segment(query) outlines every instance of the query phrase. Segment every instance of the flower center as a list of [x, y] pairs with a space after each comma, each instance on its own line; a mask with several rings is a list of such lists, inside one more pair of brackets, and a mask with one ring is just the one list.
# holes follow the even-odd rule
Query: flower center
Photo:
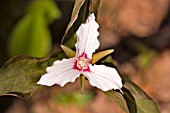
[[82, 57], [78, 59], [77, 62], [77, 67], [80, 69], [87, 69], [89, 64], [89, 59], [87, 59], [83, 57]]
[[74, 64], [73, 69], [80, 71], [86, 72], [87, 70], [89, 73], [90, 69], [89, 67], [90, 61], [91, 59], [88, 58], [86, 53], [82, 53], [81, 55], [77, 57], [77, 59]]

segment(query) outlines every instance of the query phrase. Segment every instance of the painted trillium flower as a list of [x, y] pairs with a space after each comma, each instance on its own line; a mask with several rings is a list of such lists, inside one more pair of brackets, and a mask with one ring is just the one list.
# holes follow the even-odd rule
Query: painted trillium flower
[[55, 61], [51, 67], [47, 67], [46, 71], [47, 73], [43, 75], [40, 79], [37, 84], [51, 86], [55, 84], [62, 86], [69, 82], [74, 82], [76, 78], [80, 76], [82, 74], [88, 79], [90, 84], [104, 91], [106, 91], [114, 89], [121, 89], [122, 87], [122, 82], [121, 78], [116, 70], [116, 69], [102, 65], [92, 65], [91, 61], [92, 59], [92, 55], [99, 46], [99, 42], [97, 36], [98, 38], [99, 33], [97, 30], [99, 27], [98, 23], [95, 21], [95, 17], [92, 13], [88, 18], [86, 23], [81, 25], [77, 31], [76, 33], [77, 37], [77, 43], [75, 44], [76, 48], [76, 56], [72, 58], [60, 60]]

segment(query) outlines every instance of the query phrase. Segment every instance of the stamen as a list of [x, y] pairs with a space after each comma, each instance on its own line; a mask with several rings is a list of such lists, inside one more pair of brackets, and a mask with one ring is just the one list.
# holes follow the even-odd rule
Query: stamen
[[77, 63], [77, 67], [81, 69], [87, 69], [89, 64], [89, 60], [83, 57], [79, 59], [78, 59]]

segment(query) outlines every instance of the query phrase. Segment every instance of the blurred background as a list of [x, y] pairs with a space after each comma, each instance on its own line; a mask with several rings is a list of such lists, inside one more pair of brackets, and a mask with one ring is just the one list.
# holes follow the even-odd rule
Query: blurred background
[[[116, 49], [112, 55], [120, 71], [126, 75], [150, 95], [160, 108], [162, 113], [169, 113], [170, 109], [170, 82], [169, 84], [170, 76], [170, 0], [144, 0], [140, 1], [134, 0], [101, 0], [97, 20], [100, 26], [99, 30], [100, 34], [99, 38], [101, 44], [99, 50], [103, 50], [111, 48]], [[0, 0], [0, 20], [1, 24], [0, 29], [0, 67], [9, 59], [19, 54], [29, 54], [36, 57], [44, 57], [60, 49], [59, 45], [71, 16], [71, 14], [75, 0]], [[43, 90], [37, 93], [27, 100], [23, 100], [19, 98], [7, 96], [3, 97], [0, 97], [0, 113], [79, 113], [125, 113], [121, 109], [110, 100], [99, 90], [90, 86], [88, 82], [85, 83], [85, 92], [82, 96], [79, 92], [79, 79], [74, 83], [68, 84], [63, 88], [56, 85]]]

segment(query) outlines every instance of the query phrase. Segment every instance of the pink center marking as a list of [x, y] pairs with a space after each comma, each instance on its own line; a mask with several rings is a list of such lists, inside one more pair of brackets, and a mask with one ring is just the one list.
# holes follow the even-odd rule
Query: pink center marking
[[76, 61], [75, 61], [73, 69], [80, 71], [86, 72], [87, 70], [89, 73], [90, 69], [89, 67], [90, 61], [90, 60], [87, 56], [87, 54], [83, 52], [79, 57], [78, 56]]

